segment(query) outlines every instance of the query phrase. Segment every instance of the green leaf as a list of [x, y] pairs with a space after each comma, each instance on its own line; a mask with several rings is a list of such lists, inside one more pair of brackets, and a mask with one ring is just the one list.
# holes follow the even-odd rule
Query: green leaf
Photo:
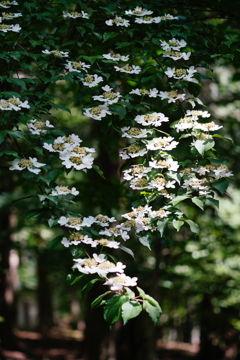
[[48, 183], [52, 182], [56, 182], [54, 181], [66, 170], [63, 168], [56, 168], [51, 170], [50, 170], [47, 175], [48, 175], [47, 178], [47, 180], [50, 182]]
[[116, 104], [111, 105], [109, 106], [109, 110], [119, 115], [119, 118], [122, 120], [126, 115], [126, 108], [124, 106]]
[[143, 298], [144, 300], [146, 295], [145, 293], [141, 288], [137, 287], [138, 293], [139, 291], [139, 296]]
[[7, 132], [9, 133], [9, 134], [16, 138], [20, 138], [25, 139], [25, 136], [23, 132], [16, 130], [12, 130]]
[[144, 236], [142, 237], [138, 237], [139, 242], [143, 245], [149, 248], [149, 250], [151, 250], [150, 243], [148, 236]]
[[54, 219], [50, 218], [48, 221], [48, 224], [50, 228], [58, 224], [58, 219]]
[[82, 297], [84, 297], [86, 293], [90, 290], [97, 281], [101, 281], [99, 280], [101, 279], [98, 278], [94, 279], [87, 283], [81, 290]]
[[160, 317], [161, 312], [161, 308], [157, 306], [152, 305], [148, 300], [144, 300], [143, 303], [143, 309], [148, 313], [150, 317], [153, 321], [155, 325], [156, 325]]
[[131, 319], [137, 317], [140, 313], [142, 310], [142, 306], [139, 302], [135, 301], [131, 301], [124, 303], [122, 306], [122, 311], [121, 315], [123, 320], [124, 325]]
[[229, 185], [229, 181], [226, 179], [222, 178], [218, 180], [212, 182], [212, 187], [216, 189], [223, 195], [226, 191]]
[[186, 199], [187, 199], [191, 196], [187, 195], [178, 195], [180, 196], [176, 196], [170, 203], [174, 206], [175, 206]]
[[119, 247], [119, 248], [129, 254], [134, 258], [135, 258], [134, 255], [133, 251], [130, 249], [120, 244]]
[[198, 224], [197, 224], [191, 220], [185, 220], [187, 224], [188, 223], [190, 227], [190, 230], [194, 233], [199, 233], [200, 230]]
[[106, 292], [103, 294], [102, 294], [95, 299], [91, 304], [91, 308], [93, 308], [101, 305], [101, 302], [104, 297], [109, 294], [113, 292], [112, 291], [108, 291]]
[[203, 200], [200, 199], [196, 197], [195, 197], [191, 199], [193, 203], [199, 207], [200, 209], [204, 210], [204, 205], [205, 205]]
[[61, 234], [60, 236], [58, 236], [49, 242], [47, 246], [48, 249], [52, 249], [56, 247], [60, 244], [63, 237]]
[[234, 144], [233, 140], [230, 138], [223, 136], [219, 134], [214, 134], [211, 136], [223, 139], [228, 141], [232, 143], [233, 144]]
[[201, 155], [204, 156], [204, 153], [214, 147], [215, 143], [214, 140], [210, 139], [206, 139], [202, 140], [200, 139], [194, 142], [194, 146]]
[[159, 231], [161, 236], [163, 236], [165, 230], [169, 222], [169, 219], [165, 219], [167, 220], [159, 220], [157, 223], [157, 228]]
[[214, 205], [218, 208], [219, 208], [219, 200], [213, 199], [215, 198], [208, 197], [207, 200], [208, 200]]
[[25, 214], [25, 219], [27, 220], [33, 217], [37, 217], [38, 216], [41, 214], [42, 214], [43, 209], [35, 209], [28, 211], [26, 215]]
[[7, 82], [20, 86], [24, 91], [26, 89], [26, 85], [24, 80], [16, 78], [9, 78], [8, 77]]
[[2, 144], [4, 142], [5, 138], [8, 134], [8, 132], [9, 131], [5, 130], [1, 132], [0, 133], [0, 144]]
[[85, 276], [85, 274], [77, 275], [73, 273], [72, 274], [68, 274], [66, 280], [66, 281], [68, 285], [72, 285], [79, 281], [80, 280]]
[[119, 35], [119, 33], [115, 32], [106, 32], [108, 33], [104, 33], [103, 36], [103, 42], [104, 42]]
[[117, 50], [118, 49], [129, 46], [132, 46], [132, 42], [117, 42], [116, 45]]
[[101, 170], [100, 169], [98, 166], [94, 165], [92, 165], [92, 168], [96, 170], [99, 175], [104, 179], [105, 179], [105, 177], [103, 171]]
[[18, 157], [18, 153], [14, 151], [5, 150], [0, 152], [0, 157], [5, 154], [5, 155], [9, 155], [13, 156]]
[[106, 301], [104, 308], [104, 318], [108, 323], [110, 325], [112, 324], [121, 318], [122, 306], [124, 303], [129, 301], [128, 297], [125, 295], [116, 295], [111, 298], [111, 299]]
[[54, 102], [49, 102], [49, 103], [53, 108], [60, 109], [67, 112], [71, 114], [71, 111], [67, 108], [61, 105], [53, 103]]
[[172, 224], [174, 228], [175, 228], [178, 232], [183, 225], [184, 225], [184, 221], [177, 220], [173, 220]]

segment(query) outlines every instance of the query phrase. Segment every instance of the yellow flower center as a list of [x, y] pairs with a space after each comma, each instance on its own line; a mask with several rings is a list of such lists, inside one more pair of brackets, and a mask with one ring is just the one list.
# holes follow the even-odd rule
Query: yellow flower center
[[136, 153], [140, 151], [141, 147], [138, 145], [132, 145], [128, 147], [127, 152], [128, 154], [132, 153]]
[[82, 14], [78, 12], [72, 12], [71, 15], [73, 15], [75, 17], [82, 17]]
[[148, 183], [147, 179], [138, 179], [138, 181], [136, 183], [136, 187], [143, 187], [147, 185]]
[[177, 97], [178, 95], [177, 91], [173, 90], [169, 92], [168, 93], [168, 97], [173, 98]]
[[192, 116], [201, 116], [202, 115], [202, 111], [198, 110], [194, 110], [196, 111], [192, 111]]
[[59, 189], [57, 190], [64, 192], [70, 193], [72, 191], [70, 190], [66, 187], [59, 187]]
[[85, 77], [85, 81], [89, 83], [92, 83], [94, 81], [94, 77], [89, 75]]
[[215, 166], [208, 164], [210, 165], [206, 165], [205, 168], [209, 170], [214, 170], [217, 168]]
[[93, 107], [90, 111], [91, 114], [96, 115], [100, 115], [102, 111], [101, 107], [99, 106], [95, 107]]
[[63, 151], [65, 149], [65, 145], [63, 144], [53, 144], [53, 146], [52, 146], [54, 150], [59, 151]]
[[64, 141], [67, 143], [73, 144], [74, 142], [73, 138], [70, 136], [68, 137], [64, 137]]
[[149, 223], [149, 219], [147, 217], [144, 217], [143, 219], [142, 217], [142, 221], [144, 225], [148, 225]]
[[26, 159], [22, 159], [19, 163], [18, 165], [23, 168], [30, 167], [32, 167], [34, 165], [32, 161]]
[[82, 219], [77, 217], [73, 217], [68, 220], [68, 224], [73, 225], [71, 226], [80, 225], [82, 223]]
[[61, 51], [56, 50], [52, 50], [51, 53], [52, 54], [55, 56], [62, 56], [62, 55]]
[[133, 67], [129, 65], [126, 65], [122, 68], [126, 71], [132, 71], [133, 69]]
[[98, 265], [99, 270], [100, 269], [110, 269], [116, 266], [115, 265], [115, 264], [109, 261], [105, 261], [101, 263]]
[[70, 158], [69, 158], [71, 162], [78, 165], [82, 164], [82, 157], [71, 156]]
[[123, 19], [119, 18], [114, 18], [116, 19], [112, 20], [112, 23], [122, 23], [125, 21]]
[[109, 241], [107, 239], [103, 238], [98, 240], [99, 245], [104, 246], [108, 245], [109, 243]]
[[158, 146], [162, 147], [165, 147], [169, 145], [169, 142], [163, 139], [159, 139], [154, 145], [156, 147], [160, 147]]
[[143, 20], [148, 21], [152, 20], [153, 18], [150, 16], [145, 16], [144, 15]]
[[137, 206], [137, 211], [143, 211], [144, 209], [144, 207], [143, 206], [139, 206], [138, 208]]
[[178, 77], [182, 77], [180, 76], [186, 75], [187, 71], [184, 69], [178, 69], [174, 71], [174, 74]]
[[179, 122], [180, 123], [191, 123], [191, 119], [187, 117], [183, 117], [185, 118], [181, 118]]
[[225, 165], [220, 165], [218, 168], [218, 170], [224, 170], [229, 171], [229, 168]]
[[141, 89], [139, 90], [140, 94], [145, 95], [150, 95], [150, 91], [149, 91], [145, 89]]
[[3, 15], [3, 19], [5, 20], [10, 19], [15, 15], [12, 13], [7, 13]]
[[2, 108], [8, 108], [9, 107], [9, 103], [5, 100], [1, 100], [0, 105]]
[[77, 62], [73, 61], [72, 63], [71, 61], [71, 64], [74, 69], [78, 69], [82, 68], [82, 66], [81, 62]]
[[128, 221], [124, 222], [124, 227], [127, 228], [135, 228], [136, 227], [136, 223], [135, 220], [126, 220]]
[[181, 53], [175, 52], [176, 51], [166, 50], [166, 54], [167, 52], [170, 56], [177, 57], [181, 57]]
[[185, 168], [183, 171], [184, 176], [185, 175], [187, 175], [191, 174], [191, 169], [189, 168]]
[[137, 10], [133, 10], [132, 13], [135, 14], [139, 14], [139, 15], [143, 13], [143, 11]]
[[119, 54], [112, 54], [111, 57], [113, 58], [120, 59], [121, 57], [121, 55]]
[[84, 240], [84, 236], [85, 237], [83, 234], [79, 233], [74, 233], [70, 235], [69, 240], [72, 241], [80, 241]]
[[1, 24], [0, 27], [0, 29], [10, 29], [13, 27], [10, 25]]
[[156, 214], [159, 216], [164, 216], [166, 214], [165, 210], [161, 209], [157, 211], [156, 210]]
[[139, 128], [133, 127], [131, 128], [126, 132], [130, 135], [135, 136], [136, 136], [140, 134], [141, 132], [141, 130]]
[[103, 94], [104, 98], [112, 100], [116, 98], [117, 96], [114, 92], [110, 91], [105, 92]]
[[100, 215], [98, 215], [97, 217], [96, 215], [96, 220], [100, 222], [104, 223], [108, 222], [108, 218], [104, 216]]
[[132, 170], [132, 174], [139, 174], [144, 170], [144, 166], [137, 165], [133, 167]]
[[119, 229], [120, 228], [114, 227], [113, 227], [108, 230], [114, 233], [119, 234], [121, 233]]
[[138, 215], [138, 214], [134, 212], [131, 212], [127, 214], [128, 216], [132, 218], [136, 218]]
[[112, 278], [113, 282], [116, 283], [122, 284], [126, 283], [126, 281], [123, 277], [120, 276]]
[[170, 166], [166, 160], [159, 160], [157, 163], [158, 166], [166, 167], [169, 168]]
[[9, 97], [8, 102], [16, 106], [20, 105], [21, 103], [22, 102], [18, 99], [14, 98], [10, 98]]
[[82, 264], [83, 266], [87, 266], [91, 268], [92, 267], [96, 267], [98, 264], [96, 260], [92, 258], [88, 259], [86, 259]]
[[75, 148], [74, 146], [73, 152], [78, 153], [76, 154], [86, 155], [86, 151], [85, 151], [84, 147], [76, 146]]
[[169, 43], [170, 46], [174, 46], [175, 47], [180, 45], [178, 41], [174, 41]]
[[157, 185], [164, 186], [166, 185], [167, 181], [161, 177], [157, 177], [156, 179], [155, 177], [155, 181]]
[[210, 129], [215, 127], [215, 123], [212, 121], [213, 122], [205, 123], [204, 125], [209, 131]]
[[152, 121], [154, 122], [157, 121], [158, 117], [158, 115], [154, 114], [147, 114], [145, 115], [144, 116], [144, 120], [149, 122], [153, 122]]
[[45, 127], [45, 124], [43, 122], [37, 121], [33, 124], [36, 129], [41, 129]]

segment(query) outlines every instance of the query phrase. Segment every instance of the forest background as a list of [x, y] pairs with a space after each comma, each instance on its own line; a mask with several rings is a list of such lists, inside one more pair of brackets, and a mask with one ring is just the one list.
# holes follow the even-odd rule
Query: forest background
[[[47, 60], [51, 66], [42, 73], [44, 62], [38, 54], [45, 49], [57, 49], [70, 52], [73, 58], [80, 58], [98, 67], [99, 54], [107, 53], [111, 50], [126, 54], [136, 54], [134, 65], [141, 65], [141, 54], [149, 40], [160, 34], [162, 29], [172, 37], [186, 39], [188, 48], [192, 53], [191, 62], [199, 71], [202, 86], [192, 83], [188, 84], [188, 92], [201, 99], [215, 122], [224, 127], [217, 133], [232, 140], [217, 139], [215, 148], [220, 158], [228, 162], [234, 175], [227, 193], [220, 191], [216, 199], [220, 200], [220, 210], [208, 203], [203, 211], [186, 200], [181, 208], [201, 229], [197, 236], [185, 224], [179, 232], [171, 225], [164, 237], [160, 236], [151, 246], [151, 250], [135, 241], [130, 246], [135, 255], [135, 262], [129, 254], [117, 255], [128, 267], [129, 275], [138, 277], [140, 287], [160, 302], [163, 312], [155, 328], [147, 314], [141, 314], [123, 327], [121, 320], [114, 325], [111, 331], [103, 318], [102, 308], [90, 310], [90, 304], [103, 291], [97, 283], [84, 297], [81, 290], [83, 286], [78, 282], [72, 285], [67, 284], [66, 277], [71, 271], [72, 255], [61, 243], [64, 231], [56, 224], [46, 224], [46, 217], [51, 218], [51, 212], [46, 213], [49, 203], [44, 207], [44, 217], [32, 180], [21, 172], [9, 172], [9, 162], [13, 161], [14, 152], [28, 151], [29, 145], [24, 138], [28, 131], [22, 126], [16, 127], [30, 110], [26, 109], [7, 118], [6, 111], [2, 111], [1, 184], [1, 284], [1, 343], [3, 349], [20, 349], [15, 329], [38, 331], [45, 337], [64, 319], [70, 320], [72, 331], [84, 329], [84, 340], [81, 344], [82, 355], [91, 360], [109, 358], [111, 350], [115, 359], [154, 360], [156, 339], [171, 339], [187, 343], [192, 341], [194, 333], [199, 333], [200, 341], [199, 359], [240, 359], [239, 340], [240, 323], [239, 316], [240, 283], [239, 228], [239, 169], [238, 165], [239, 147], [239, 86], [240, 82], [239, 63], [240, 58], [238, 1], [227, 2], [222, 0], [209, 2], [185, 1], [150, 1], [146, 3], [138, 1], [66, 1], [19, 1], [10, 11], [24, 14], [13, 22], [19, 23], [24, 31], [17, 33], [0, 33], [7, 40], [1, 42], [1, 77], [3, 97], [11, 93], [19, 93], [32, 104], [28, 119], [37, 108], [43, 119], [54, 119], [55, 135], [78, 133], [86, 146], [97, 148], [97, 155], [94, 162], [103, 172], [105, 179], [101, 177], [101, 171], [88, 170], [86, 174], [81, 171], [72, 171], [67, 175], [68, 185], [78, 189], [78, 211], [87, 216], [99, 213], [117, 217], [139, 195], [123, 186], [120, 169], [124, 162], [119, 157], [119, 148], [126, 145], [120, 137], [118, 129], [126, 114], [122, 107], [113, 109], [113, 119], [99, 122], [82, 115], [84, 107], [93, 92], [79, 83], [76, 74], [59, 73], [60, 62], [58, 58]], [[106, 27], [105, 22], [121, 9], [122, 13], [137, 6], [154, 11], [154, 16], [172, 15], [179, 20], [156, 23], [149, 31], [147, 27], [135, 30]], [[143, 88], [164, 88], [165, 78], [147, 72], [129, 79], [131, 87], [136, 79]], [[177, 106], [164, 102], [159, 109], [166, 115], [176, 120], [180, 118], [181, 109]], [[91, 13], [90, 19], [66, 19], [59, 15], [68, 10]], [[42, 84], [35, 81], [31, 71], [36, 71], [35, 63], [41, 70]], [[182, 148], [182, 159], [187, 158], [189, 150]], [[60, 171], [57, 184], [64, 180]], [[120, 39], [119, 34], [128, 37], [128, 41]]]

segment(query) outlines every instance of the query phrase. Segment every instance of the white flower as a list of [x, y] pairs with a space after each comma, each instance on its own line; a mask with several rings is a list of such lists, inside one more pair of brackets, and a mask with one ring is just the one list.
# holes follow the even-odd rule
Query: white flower
[[164, 159], [149, 161], [149, 166], [153, 167], [151, 168], [157, 168], [155, 169], [162, 168], [167, 168], [167, 170], [172, 171], [177, 171], [179, 167], [178, 162], [173, 160], [171, 157], [167, 157], [169, 158]]
[[160, 40], [161, 46], [163, 50], [172, 50], [179, 51], [181, 48], [186, 46], [187, 44], [185, 40], [178, 40], [174, 38], [168, 41], [168, 42]]
[[66, 69], [70, 71], [68, 72], [73, 72], [73, 71], [77, 72], [81, 72], [81, 70], [87, 71], [86, 69], [90, 68], [90, 65], [88, 65], [85, 63], [81, 61], [67, 61], [67, 64], [65, 66]]
[[102, 95], [94, 95], [93, 98], [95, 100], [102, 101], [100, 102], [105, 102], [105, 104], [110, 105], [114, 103], [118, 102], [118, 100], [123, 96], [118, 92], [111, 91], [114, 89], [107, 85], [101, 88], [105, 91], [104, 92]]
[[160, 91], [158, 96], [162, 99], [161, 100], [167, 99], [169, 104], [173, 102], [174, 103], [178, 100], [184, 100], [185, 98], [185, 94], [178, 94], [178, 92], [174, 90], [172, 90], [168, 92], [166, 91]]
[[151, 171], [151, 169], [150, 167], [146, 167], [142, 165], [131, 165], [130, 169], [124, 170], [123, 172], [124, 174], [123, 179], [128, 181], [134, 178], [135, 177], [140, 178], [144, 176], [149, 172]]
[[81, 259], [72, 259], [78, 263], [73, 266], [73, 268], [77, 268], [80, 272], [82, 272], [86, 274], [92, 274], [97, 273], [99, 276], [104, 277], [110, 272], [117, 272], [121, 273], [125, 270], [123, 270], [126, 266], [119, 262], [115, 264], [107, 260], [106, 255], [104, 254], [96, 255], [98, 254], [93, 254], [93, 258]]
[[164, 20], [169, 20], [178, 19], [178, 17], [175, 17], [169, 14], [163, 14], [165, 15], [161, 16], [161, 19]]
[[133, 10], [126, 10], [125, 13], [127, 15], [132, 15], [141, 17], [142, 16], [150, 15], [154, 12], [153, 11], [142, 8], [138, 6]]
[[185, 69], [181, 68], [180, 69], [170, 68], [168, 67], [166, 72], [164, 73], [170, 78], [172, 78], [180, 80], [180, 79], [183, 80], [191, 82], [198, 83], [197, 79], [193, 78], [193, 74], [198, 71], [193, 67], [195, 66], [191, 66], [189, 69]]
[[197, 123], [194, 125], [194, 129], [199, 129], [206, 132], [213, 131], [215, 131], [220, 129], [224, 126], [216, 125], [213, 121], [208, 123], [203, 124]]
[[79, 194], [79, 190], [78, 192], [74, 186], [71, 190], [67, 188], [69, 187], [68, 186], [64, 186], [60, 185], [62, 186], [56, 186], [54, 190], [53, 189], [51, 193], [49, 194], [55, 196], [62, 195], [66, 195], [70, 194], [75, 196]]
[[119, 154], [122, 159], [128, 159], [140, 156], [144, 156], [147, 152], [147, 149], [142, 147], [139, 145], [133, 144], [128, 147], [124, 148]]
[[54, 126], [50, 124], [49, 120], [44, 121], [46, 122], [39, 121], [35, 119], [32, 119], [27, 125], [28, 127], [30, 132], [35, 135], [41, 135], [39, 134], [44, 133], [48, 130], [45, 128], [54, 128]]
[[114, 222], [117, 220], [113, 217], [109, 218], [109, 217], [105, 215], [100, 214], [95, 217], [95, 223], [103, 227], [109, 226], [109, 222]]
[[72, 134], [71, 135], [67, 137], [68, 136], [59, 137], [56, 139], [55, 139], [53, 144], [45, 143], [43, 144], [43, 148], [44, 148], [51, 152], [55, 152], [64, 153], [68, 151], [68, 152], [73, 150], [74, 147], [79, 146], [79, 144], [83, 141], [77, 136], [79, 135]]
[[199, 115], [200, 116], [204, 118], [207, 118], [211, 116], [209, 112], [208, 114], [208, 111], [194, 110], [187, 110], [185, 117], [186, 116], [191, 116], [192, 118], [192, 120], [198, 120]]
[[94, 222], [95, 218], [91, 216], [82, 218], [83, 217], [69, 217], [61, 216], [58, 222], [61, 226], [63, 226], [76, 229], [77, 231], [81, 230], [83, 226], [90, 227]]
[[141, 70], [140, 66], [130, 65], [128, 64], [122, 67], [114, 66], [115, 70], [118, 71], [131, 74], [138, 74], [142, 71]]
[[94, 241], [90, 238], [89, 239], [88, 235], [84, 235], [80, 233], [74, 232], [76, 233], [72, 233], [69, 237], [69, 239], [68, 239], [65, 237], [63, 238], [61, 242], [65, 247], [69, 247], [70, 245], [74, 245], [76, 246], [81, 243], [87, 244], [88, 245], [92, 245]]
[[140, 190], [149, 188], [149, 181], [148, 177], [142, 177], [140, 178], [134, 178], [130, 183], [130, 187], [135, 190]]
[[138, 89], [134, 89], [128, 94], [135, 94], [140, 96], [144, 96], [148, 95], [147, 96], [156, 98], [158, 93], [158, 90], [155, 88], [147, 90], [148, 89], [140, 89], [136, 88]]
[[67, 57], [70, 55], [68, 54], [70, 53], [57, 50], [54, 50], [50, 51], [46, 49], [47, 50], [43, 50], [42, 53], [49, 55], [51, 55], [51, 54], [57, 57]]
[[100, 230], [99, 234], [101, 235], [105, 235], [111, 237], [113, 236], [116, 237], [120, 236], [125, 241], [129, 239], [129, 236], [126, 231], [123, 230], [120, 225], [115, 226], [117, 227], [113, 227], [108, 229]]
[[140, 18], [136, 18], [135, 21], [137, 23], [142, 24], [159, 23], [161, 21], [161, 17], [157, 16], [159, 17], [144, 16]]
[[131, 278], [123, 273], [124, 274], [118, 273], [117, 272], [117, 276], [112, 278], [110, 278], [102, 285], [109, 285], [111, 290], [114, 291], [118, 291], [122, 289], [123, 287], [136, 286], [138, 278], [136, 277]]
[[87, 74], [84, 78], [78, 78], [82, 81], [83, 85], [90, 87], [94, 87], [104, 80], [103, 79], [102, 77], [95, 74], [91, 75]]
[[145, 214], [149, 213], [150, 210], [151, 212], [152, 207], [146, 204], [143, 208], [143, 206], [140, 206], [136, 208], [132, 207], [132, 211], [129, 213], [123, 214], [122, 217], [124, 217], [130, 220], [136, 219], [143, 218]]
[[172, 213], [169, 211], [167, 211], [163, 209], [158, 209], [160, 210], [153, 210], [149, 212], [149, 216], [152, 218], [163, 218], [168, 217], [169, 213], [170, 214]]
[[127, 127], [121, 128], [122, 133], [122, 137], [133, 138], [146, 138], [148, 135], [148, 133], [151, 133], [151, 130], [136, 128], [138, 127], [129, 127], [131, 126]]
[[118, 16], [116, 16], [115, 19], [106, 20], [105, 23], [109, 26], [114, 26], [112, 25], [121, 26], [127, 27], [131, 24], [130, 23], [129, 21], [122, 18]]
[[120, 244], [119, 242], [114, 241], [110, 241], [104, 238], [102, 238], [98, 240], [94, 240], [91, 246], [94, 247], [99, 246], [97, 245], [104, 246], [110, 248], [118, 249]]
[[206, 179], [200, 179], [193, 177], [192, 178], [184, 180], [184, 182], [182, 186], [183, 188], [194, 189], [198, 190], [196, 189], [207, 191], [208, 189], [208, 187], [202, 184], [206, 182]]
[[108, 106], [104, 104], [105, 105], [99, 105], [95, 107], [86, 109], [84, 109], [83, 114], [88, 117], [92, 118], [96, 120], [100, 120], [107, 115], [111, 115], [113, 113], [108, 110]]
[[165, 177], [159, 176], [156, 177], [151, 181], [149, 185], [153, 188], [155, 188], [159, 191], [164, 189], [167, 188], [173, 188], [176, 186], [174, 185], [176, 181], [168, 181], [163, 178]]
[[5, 32], [11, 31], [15, 32], [19, 32], [21, 30], [21, 26], [20, 28], [19, 24], [12, 25], [0, 24], [0, 31]]
[[0, 109], [3, 110], [13, 110], [18, 111], [22, 109], [20, 108], [30, 108], [30, 107], [27, 100], [23, 102], [18, 98], [14, 97], [13, 98], [9, 98], [8, 100], [1, 99], [0, 102]]
[[165, 151], [167, 150], [171, 150], [176, 147], [179, 142], [173, 141], [171, 141], [175, 139], [172, 137], [162, 137], [158, 138], [154, 138], [151, 140], [146, 142], [146, 147], [150, 150], [161, 150]]
[[163, 57], [167, 57], [172, 59], [176, 61], [177, 60], [178, 60], [182, 59], [187, 61], [187, 59], [188, 61], [191, 55], [191, 52], [186, 53], [186, 52], [181, 53], [181, 52], [169, 50], [167, 50], [163, 53]]
[[8, 8], [12, 5], [17, 5], [19, 4], [15, 1], [3, 0], [5, 1], [0, 2], [0, 7], [7, 8]]
[[20, 13], [7, 13], [3, 12], [2, 15], [1, 19], [0, 17], [0, 22], [2, 22], [2, 20], [9, 20], [22, 16], [22, 14]]
[[75, 155], [77, 154], [66, 152], [68, 153], [61, 153], [60, 155], [60, 159], [64, 161], [61, 163], [68, 169], [73, 167], [77, 170], [91, 169], [94, 159], [91, 154], [86, 154], [88, 155], [83, 156], [79, 154]]
[[214, 173], [217, 178], [225, 177], [234, 176], [234, 174], [230, 171], [226, 165], [221, 165], [215, 170], [213, 170]]
[[162, 122], [166, 122], [170, 120], [162, 113], [158, 113], [154, 112], [154, 113], [144, 115], [140, 115], [136, 116], [134, 120], [138, 123], [142, 125], [147, 126], [151, 125], [156, 127], [161, 126]]
[[28, 157], [30, 158], [28, 159], [16, 159], [9, 163], [12, 165], [9, 169], [10, 170], [17, 170], [21, 171], [25, 169], [26, 169], [33, 173], [38, 174], [41, 170], [37, 168], [47, 165], [42, 163], [37, 162], [37, 158]]
[[103, 54], [103, 56], [102, 54], [103, 58], [110, 60], [117, 61], [128, 61], [129, 59], [129, 55], [124, 56], [119, 54], [115, 54], [109, 53], [107, 54]]
[[71, 18], [75, 19], [81, 17], [87, 19], [89, 19], [89, 15], [83, 11], [79, 12], [81, 13], [77, 12], [72, 12], [70, 13], [66, 11], [63, 12], [63, 17], [66, 18], [70, 17]]
[[184, 118], [180, 119], [178, 123], [173, 126], [176, 130], [177, 132], [187, 130], [185, 129], [190, 129], [194, 127], [195, 123], [192, 117], [189, 117], [185, 116]]

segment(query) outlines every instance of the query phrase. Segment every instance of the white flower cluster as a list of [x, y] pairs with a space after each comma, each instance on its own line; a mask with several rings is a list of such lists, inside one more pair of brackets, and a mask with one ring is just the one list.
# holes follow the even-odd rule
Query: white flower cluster
[[12, 98], [8, 98], [7, 100], [3, 99], [0, 99], [0, 109], [5, 111], [8, 110], [13, 110], [18, 111], [22, 109], [23, 108], [29, 109], [30, 107], [27, 100], [23, 102], [18, 98], [14, 97]]

